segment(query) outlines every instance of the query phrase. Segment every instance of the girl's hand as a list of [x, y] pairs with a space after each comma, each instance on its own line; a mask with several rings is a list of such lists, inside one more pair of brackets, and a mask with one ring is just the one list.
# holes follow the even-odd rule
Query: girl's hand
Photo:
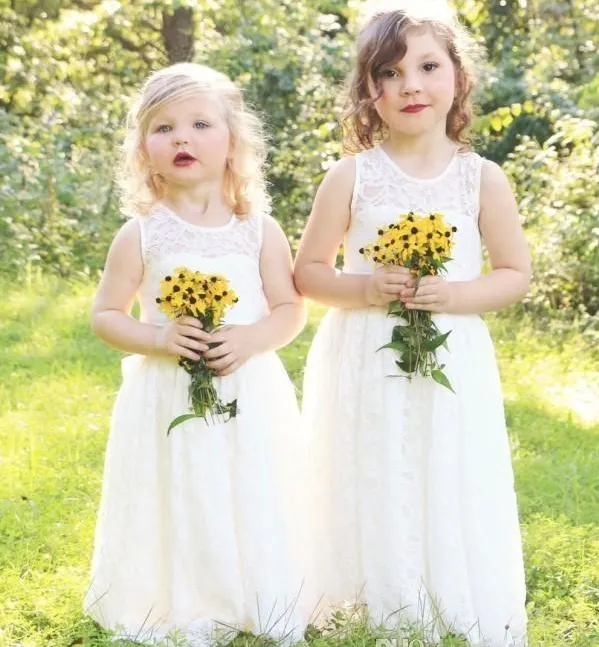
[[416, 280], [412, 278], [401, 292], [400, 299], [408, 309], [423, 310], [434, 312], [451, 312], [453, 287], [451, 283], [438, 276], [425, 276], [420, 279], [418, 288], [416, 291]]
[[398, 266], [384, 266], [379, 268], [368, 278], [365, 289], [367, 302], [371, 305], [382, 306], [398, 299], [400, 294], [406, 287], [411, 279], [410, 271], [407, 268]]
[[258, 351], [253, 346], [254, 337], [251, 333], [251, 325], [223, 325], [210, 335], [210, 344], [220, 344], [202, 353], [208, 367], [221, 377], [232, 373], [238, 369], [252, 356]]
[[196, 318], [188, 316], [183, 316], [167, 324], [161, 329], [157, 333], [155, 346], [157, 351], [171, 355], [182, 356], [195, 361], [201, 360], [203, 351], [208, 350], [208, 344], [211, 340], [211, 335], [203, 330], [202, 325]]

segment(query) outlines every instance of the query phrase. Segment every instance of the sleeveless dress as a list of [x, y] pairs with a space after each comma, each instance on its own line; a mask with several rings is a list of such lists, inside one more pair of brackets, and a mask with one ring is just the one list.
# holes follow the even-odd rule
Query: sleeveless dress
[[[227, 423], [207, 426], [202, 419], [193, 419], [166, 434], [169, 421], [188, 410], [188, 374], [178, 366], [176, 358], [134, 355], [123, 359], [123, 380], [112, 414], [92, 568], [92, 579], [83, 604], [88, 614], [119, 636], [151, 643], [168, 635], [184, 636], [191, 645], [208, 645], [232, 628], [267, 634], [288, 643], [301, 639], [306, 624], [300, 608], [303, 575], [299, 571], [293, 542], [301, 542], [301, 528], [293, 526], [299, 503], [293, 479], [302, 473], [299, 416], [295, 391], [277, 354], [270, 352], [255, 356], [233, 374], [216, 380], [217, 390], [225, 403], [237, 397], [239, 414]], [[167, 320], [155, 304], [161, 279], [178, 266], [227, 276], [240, 301], [226, 313], [227, 324], [252, 324], [269, 313], [259, 270], [263, 217], [255, 215], [243, 220], [233, 217], [224, 227], [206, 228], [188, 223], [159, 203], [149, 215], [139, 218], [144, 274], [138, 295], [143, 323], [164, 324]]]
[[[367, 605], [372, 621], [394, 627], [404, 621], [426, 627], [430, 638], [437, 639], [449, 630], [467, 636], [471, 644], [498, 647], [526, 644], [525, 583], [516, 496], [497, 365], [488, 329], [478, 315], [437, 314], [433, 318], [442, 333], [450, 330], [448, 349], [440, 348], [437, 353], [456, 394], [426, 378], [400, 379], [393, 350], [376, 350], [389, 341], [395, 321], [381, 306], [358, 309], [330, 309], [322, 320], [309, 353], [304, 379], [303, 424], [311, 432], [319, 497], [316, 539], [320, 589], [331, 605], [352, 601]], [[404, 173], [379, 146], [358, 154], [350, 223], [344, 243], [344, 272], [365, 275], [375, 268], [357, 251], [375, 239], [379, 226], [394, 222], [402, 212], [440, 212], [457, 228], [452, 261], [447, 264], [448, 281], [469, 281], [481, 276], [482, 252], [478, 221], [482, 158], [473, 153], [457, 153], [440, 177], [419, 180]]]

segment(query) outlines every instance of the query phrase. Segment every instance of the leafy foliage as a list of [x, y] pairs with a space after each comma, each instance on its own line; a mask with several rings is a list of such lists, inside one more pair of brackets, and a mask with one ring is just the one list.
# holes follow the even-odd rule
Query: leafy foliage
[[[0, 271], [13, 275], [37, 266], [64, 275], [101, 269], [108, 242], [120, 219], [113, 178], [128, 98], [148, 72], [175, 61], [193, 59], [223, 70], [243, 87], [250, 102], [264, 117], [271, 135], [269, 173], [275, 214], [294, 244], [303, 229], [319, 181], [341, 151], [337, 118], [343, 80], [351, 64], [357, 3], [338, 0], [150, 0], [132, 3], [121, 0], [41, 0], [0, 1], [0, 196]], [[598, 301], [596, 236], [598, 227], [596, 128], [599, 112], [599, 54], [594, 36], [599, 28], [599, 7], [594, 0], [505, 0], [500, 3], [477, 0], [455, 0], [461, 18], [488, 54], [477, 99], [480, 108], [475, 128], [478, 150], [504, 166], [514, 181], [535, 259], [535, 285], [527, 305], [537, 313], [559, 312], [595, 317]]]
[[505, 165], [506, 172], [513, 178], [519, 200], [520, 211], [525, 221], [530, 241], [535, 251], [535, 269], [536, 277], [528, 302], [536, 312], [552, 309], [579, 311], [586, 321], [599, 313], [599, 187], [596, 125], [592, 121], [566, 116], [558, 119], [554, 126], [554, 134], [541, 145], [531, 137], [524, 137], [510, 156]]

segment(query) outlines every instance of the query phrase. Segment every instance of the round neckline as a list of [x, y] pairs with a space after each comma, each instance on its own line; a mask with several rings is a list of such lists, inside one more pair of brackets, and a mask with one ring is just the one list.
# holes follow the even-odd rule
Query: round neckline
[[448, 163], [441, 173], [433, 177], [427, 178], [420, 178], [409, 174], [401, 168], [380, 145], [377, 147], [389, 164], [401, 175], [412, 182], [421, 183], [428, 183], [438, 181], [446, 176], [456, 162], [460, 151], [460, 147], [457, 147]]
[[231, 227], [235, 220], [235, 216], [232, 212], [229, 219], [224, 225], [209, 226], [192, 223], [179, 216], [175, 211], [160, 201], [157, 205], [164, 210], [170, 217], [191, 228], [203, 231], [220, 231], [225, 230]]

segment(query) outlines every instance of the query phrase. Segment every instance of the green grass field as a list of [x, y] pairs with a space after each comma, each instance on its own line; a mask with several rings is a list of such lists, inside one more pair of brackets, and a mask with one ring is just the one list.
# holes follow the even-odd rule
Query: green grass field
[[[105, 347], [89, 333], [88, 316], [92, 287], [47, 280], [27, 287], [3, 283], [0, 315], [0, 647], [63, 647], [78, 645], [99, 647], [109, 644], [108, 637], [81, 613], [81, 603], [87, 580], [109, 414], [120, 379], [119, 353]], [[574, 335], [558, 344], [552, 336], [529, 325], [491, 318], [504, 384], [524, 536], [528, 586], [531, 647], [599, 646], [599, 377], [597, 356]], [[303, 362], [321, 310], [314, 308], [306, 331], [281, 354], [296, 384], [300, 385]], [[318, 647], [374, 645], [373, 634], [358, 625], [347, 631], [313, 639]], [[459, 640], [447, 639], [444, 646], [463, 644]]]

